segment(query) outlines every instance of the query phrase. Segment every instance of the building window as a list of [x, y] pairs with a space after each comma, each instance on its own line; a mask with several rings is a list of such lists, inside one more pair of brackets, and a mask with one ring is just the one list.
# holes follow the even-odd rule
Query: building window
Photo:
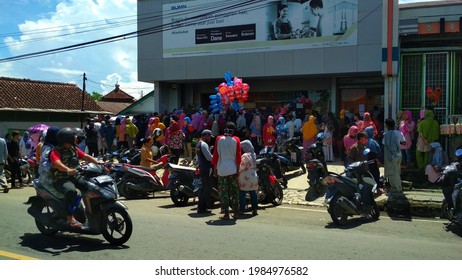
[[401, 110], [409, 110], [413, 112], [414, 117], [418, 117], [418, 111], [422, 108], [431, 106], [430, 99], [426, 97], [426, 91], [428, 87], [435, 89], [439, 86], [442, 90], [439, 102], [434, 106], [435, 116], [441, 123], [446, 122], [446, 117], [448, 113], [447, 95], [448, 67], [448, 53], [429, 53], [427, 54], [405, 54], [402, 56], [401, 75]]

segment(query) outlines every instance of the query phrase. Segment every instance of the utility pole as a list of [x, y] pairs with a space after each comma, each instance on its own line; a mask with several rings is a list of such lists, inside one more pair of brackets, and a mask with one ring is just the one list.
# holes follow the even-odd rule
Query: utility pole
[[[87, 78], [86, 77], [86, 73], [84, 73], [83, 76], [83, 84], [82, 95], [81, 110], [83, 113], [84, 109], [84, 103], [86, 87], [86, 82]], [[81, 113], [81, 127], [83, 130], [83, 123], [84, 115], [85, 114]]]

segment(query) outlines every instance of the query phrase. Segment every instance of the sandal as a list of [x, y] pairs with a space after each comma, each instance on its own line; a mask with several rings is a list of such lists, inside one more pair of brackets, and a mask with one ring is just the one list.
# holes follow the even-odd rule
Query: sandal
[[219, 217], [220, 220], [230, 220], [230, 218], [228, 214], [226, 214], [224, 215]]
[[71, 219], [73, 220], [69, 223], [70, 227], [75, 228], [81, 228], [82, 226], [82, 224], [78, 221], [74, 219]]

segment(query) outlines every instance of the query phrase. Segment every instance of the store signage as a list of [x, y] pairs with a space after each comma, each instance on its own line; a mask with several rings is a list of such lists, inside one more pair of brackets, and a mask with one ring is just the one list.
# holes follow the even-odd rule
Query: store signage
[[[265, 1], [201, 0], [195, 0], [163, 4], [163, 58], [243, 53], [331, 47], [337, 47], [357, 45], [358, 11], [358, 0], [332, 0], [300, 1], [296, 0], [280, 1], [269, 0]], [[322, 2], [322, 8], [318, 6]], [[312, 3], [317, 3], [317, 7]]]

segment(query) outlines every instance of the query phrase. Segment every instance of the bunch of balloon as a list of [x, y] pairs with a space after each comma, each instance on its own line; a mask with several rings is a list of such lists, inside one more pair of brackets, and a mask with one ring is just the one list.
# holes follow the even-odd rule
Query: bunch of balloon
[[225, 108], [225, 106], [222, 101], [221, 97], [219, 93], [212, 95], [209, 96], [210, 100], [210, 105], [209, 107], [211, 112], [214, 114], [218, 113]]
[[235, 76], [234, 79], [229, 71], [224, 74], [225, 81], [215, 88], [218, 94], [209, 96], [211, 99], [210, 103], [211, 103], [210, 109], [212, 110], [212, 113], [217, 113], [223, 109], [228, 110], [230, 106], [236, 111], [240, 110], [244, 108], [244, 102], [248, 100], [249, 85], [241, 81], [243, 80]]

